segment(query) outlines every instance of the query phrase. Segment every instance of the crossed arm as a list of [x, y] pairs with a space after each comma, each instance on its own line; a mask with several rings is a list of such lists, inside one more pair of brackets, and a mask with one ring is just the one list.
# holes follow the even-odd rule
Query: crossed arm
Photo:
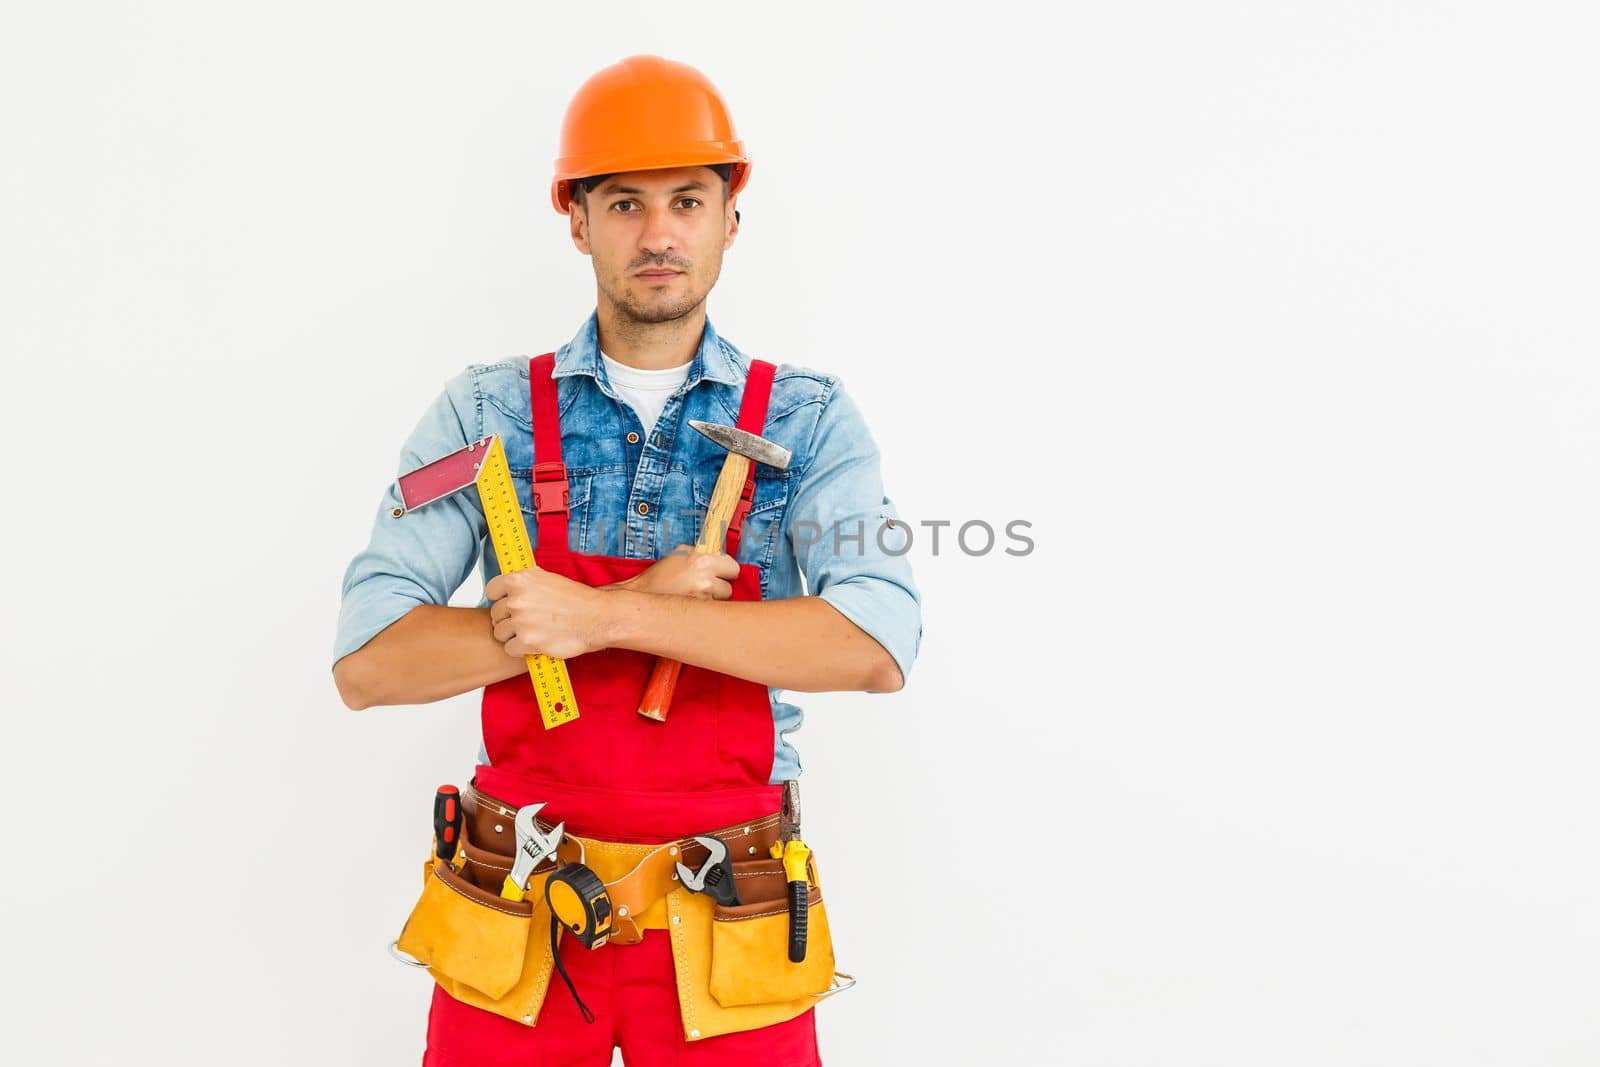
[[[484, 588], [492, 607], [473, 609], [421, 604], [334, 665], [334, 679], [343, 700], [353, 711], [379, 705], [428, 703], [475, 689], [527, 671], [525, 655], [538, 650], [564, 659], [609, 646], [661, 655], [756, 682], [798, 692], [847, 691], [892, 692], [904, 685], [901, 670], [885, 647], [819, 596], [805, 596], [773, 601], [733, 601], [725, 598], [731, 587], [714, 576], [738, 565], [727, 555], [682, 560], [670, 555], [630, 581], [595, 589], [549, 571], [533, 570], [495, 576]], [[651, 590], [694, 590], [696, 595]]]
[[[844, 691], [891, 692], [901, 688], [920, 641], [919, 600], [901, 549], [879, 545], [871, 531], [894, 514], [879, 475], [877, 451], [860, 413], [841, 386], [833, 388], [818, 415], [805, 468], [786, 510], [786, 532], [810, 595], [767, 601], [729, 600], [739, 566], [730, 555], [674, 551], [626, 581], [597, 589], [542, 569], [495, 575], [484, 587], [489, 607], [457, 608], [445, 604], [471, 573], [483, 534], [481, 514], [459, 494], [392, 521], [401, 500], [393, 484], [375, 514], [372, 541], [346, 568], [337, 646], [345, 651], [333, 666], [336, 685], [347, 707], [429, 703], [526, 672], [525, 655], [536, 651], [567, 659], [598, 648], [621, 647], [664, 656], [770, 686], [801, 692]], [[401, 449], [402, 472], [485, 435], [471, 367], [450, 380]], [[851, 555], [820, 532], [861, 526]]]

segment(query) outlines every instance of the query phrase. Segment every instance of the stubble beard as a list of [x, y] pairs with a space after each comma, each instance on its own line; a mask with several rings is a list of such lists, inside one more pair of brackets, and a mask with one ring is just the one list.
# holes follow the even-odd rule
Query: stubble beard
[[702, 298], [691, 295], [660, 302], [653, 302], [647, 305], [638, 303], [629, 289], [623, 288], [621, 300], [613, 295], [613, 303], [621, 317], [630, 322], [640, 324], [654, 324], [676, 320], [690, 314], [700, 303]]

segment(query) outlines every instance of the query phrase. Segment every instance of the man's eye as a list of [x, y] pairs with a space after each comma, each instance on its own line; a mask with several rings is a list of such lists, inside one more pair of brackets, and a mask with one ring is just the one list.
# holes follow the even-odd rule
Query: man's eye
[[[615, 201], [611, 206], [611, 210], [615, 211], [625, 205], [630, 205], [637, 208], [637, 202], [630, 200]], [[697, 206], [702, 203], [698, 198], [690, 197], [683, 197], [676, 201], [680, 204], [688, 203]], [[620, 213], [635, 213], [632, 211], [628, 211]]]

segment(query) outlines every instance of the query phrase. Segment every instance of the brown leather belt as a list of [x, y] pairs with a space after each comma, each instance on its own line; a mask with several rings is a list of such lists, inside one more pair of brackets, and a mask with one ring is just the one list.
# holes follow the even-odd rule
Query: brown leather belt
[[[708, 857], [708, 850], [690, 837], [656, 843], [615, 842], [566, 833], [556, 855], [561, 862], [583, 862], [592, 868], [605, 884], [615, 913], [611, 943], [632, 944], [642, 940], [644, 929], [667, 929], [666, 909], [660, 902], [678, 884], [676, 863], [695, 869]], [[461, 848], [466, 861], [493, 872], [508, 873], [516, 852], [514, 821], [516, 809], [468, 784], [462, 791], [465, 832]], [[701, 836], [716, 836], [727, 845], [736, 877], [767, 879], [773, 873], [781, 877], [781, 863], [770, 858], [769, 849], [780, 837], [780, 815], [776, 812], [754, 820], [707, 831]], [[555, 825], [541, 818], [535, 820], [543, 834], [552, 831]], [[547, 872], [555, 863], [547, 860], [534, 873]]]

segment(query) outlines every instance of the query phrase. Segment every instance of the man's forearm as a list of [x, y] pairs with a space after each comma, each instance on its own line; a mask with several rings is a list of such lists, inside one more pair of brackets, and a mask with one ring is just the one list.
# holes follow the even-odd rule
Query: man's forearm
[[340, 659], [334, 668], [335, 681], [346, 704], [357, 711], [370, 706], [429, 703], [480, 688], [527, 670], [525, 658], [509, 656], [501, 642], [494, 639], [488, 608], [468, 608], [421, 604], [376, 635], [364, 647]]
[[898, 666], [885, 648], [821, 597], [805, 596], [769, 601], [725, 601], [618, 590], [608, 602], [605, 622], [609, 645], [657, 654], [767, 685], [799, 692], [852, 691], [889, 692], [904, 685]]
[[[889, 692], [904, 685], [899, 669], [884, 647], [821, 598], [808, 596], [766, 602], [726, 601], [627, 590], [620, 583], [608, 587], [605, 624], [609, 645], [661, 655], [764, 684], [799, 692], [850, 691]], [[373, 706], [425, 704], [471, 691], [526, 671], [526, 659], [509, 655], [494, 636], [488, 608], [464, 608], [422, 604], [412, 610], [334, 666], [335, 682], [348, 707], [358, 710]]]
[[[526, 658], [506, 654], [503, 644], [494, 638], [488, 608], [465, 608], [420, 604], [372, 638], [365, 646], [339, 660], [334, 667], [335, 683], [347, 706], [357, 711], [372, 706], [430, 703], [489, 685], [527, 670]], [[626, 589], [630, 583], [626, 580], [597, 587], [606, 590]]]

